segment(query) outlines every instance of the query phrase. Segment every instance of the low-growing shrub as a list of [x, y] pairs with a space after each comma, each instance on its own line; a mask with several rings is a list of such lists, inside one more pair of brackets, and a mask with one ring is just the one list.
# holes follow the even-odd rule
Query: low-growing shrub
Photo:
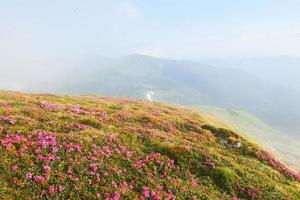
[[233, 190], [234, 185], [237, 177], [236, 173], [234, 171], [227, 167], [216, 167], [212, 172], [212, 176], [215, 182], [218, 186], [222, 188], [226, 191], [228, 192], [232, 192]]

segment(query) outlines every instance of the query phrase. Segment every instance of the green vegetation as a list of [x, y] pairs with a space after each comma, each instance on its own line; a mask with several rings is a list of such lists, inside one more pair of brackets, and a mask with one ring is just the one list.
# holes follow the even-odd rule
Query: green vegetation
[[198, 106], [194, 108], [200, 111], [202, 116], [206, 116], [207, 121], [209, 121], [213, 124], [219, 126], [232, 129], [249, 140], [254, 141], [273, 154], [289, 166], [297, 170], [300, 170], [300, 141], [294, 140], [275, 130], [254, 116], [250, 114], [240, 110], [232, 110], [215, 107], [207, 106]]
[[223, 199], [227, 200], [250, 199], [266, 199], [275, 200], [300, 199], [300, 175], [286, 167], [271, 155], [234, 132], [214, 125], [203, 115], [188, 109], [157, 103], [134, 100], [92, 96], [78, 97], [47, 95], [34, 95], [0, 91], [0, 198], [5, 199], [109, 199], [115, 200], [120, 199]]
[[226, 191], [230, 192], [230, 194], [233, 190], [233, 187], [236, 180], [236, 175], [234, 171], [227, 167], [222, 167], [220, 168], [216, 168], [213, 172], [213, 178], [217, 185], [224, 189]]

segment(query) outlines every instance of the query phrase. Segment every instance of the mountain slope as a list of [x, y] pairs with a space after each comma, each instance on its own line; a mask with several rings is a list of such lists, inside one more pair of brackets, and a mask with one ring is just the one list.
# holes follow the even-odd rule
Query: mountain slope
[[21, 199], [37, 199], [43, 197], [50, 199], [155, 199], [189, 199], [229, 199], [233, 200], [242, 199], [299, 199], [300, 175], [287, 168], [263, 150], [231, 131], [212, 126], [205, 117], [188, 109], [156, 103], [152, 103], [130, 99], [122, 99], [103, 97], [74, 97], [47, 95], [34, 95], [9, 92], [0, 92], [0, 99], [0, 196], [7, 200], [12, 198]]
[[[259, 144], [282, 160], [289, 166], [295, 169], [300, 170], [300, 145], [299, 141], [292, 139], [283, 135], [269, 126], [259, 119], [252, 115], [243, 111], [239, 110], [233, 110], [207, 106], [198, 106], [194, 108], [201, 112], [201, 116], [207, 114], [207, 119], [211, 115], [213, 118], [212, 123], [225, 127], [233, 129], [243, 136], [252, 141]], [[216, 123], [216, 118], [218, 122]]]

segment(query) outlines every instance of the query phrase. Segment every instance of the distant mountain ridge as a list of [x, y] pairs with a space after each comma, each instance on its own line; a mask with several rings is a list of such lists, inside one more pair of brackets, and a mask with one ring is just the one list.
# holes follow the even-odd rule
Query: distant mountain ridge
[[[221, 107], [231, 109], [239, 109], [244, 110], [257, 116], [273, 127], [295, 138], [300, 138], [299, 134], [300, 126], [300, 108], [299, 93], [291, 87], [289, 90], [288, 85], [276, 84], [268, 78], [264, 79], [250, 70], [246, 70], [233, 64], [228, 67], [225, 66], [226, 61], [220, 60], [215, 62], [204, 60], [201, 62], [196, 62], [185, 60], [178, 60], [162, 59], [138, 54], [134, 54], [120, 59], [110, 59], [98, 58], [84, 60], [78, 63], [78, 66], [66, 68], [62, 70], [61, 77], [55, 81], [56, 85], [51, 80], [36, 84], [29, 85], [27, 91], [42, 92], [53, 92], [73, 94], [80, 94], [93, 93], [112, 96], [129, 96], [137, 98], [144, 98], [149, 91], [154, 91], [153, 100], [194, 106], [199, 105], [205, 105]], [[262, 58], [253, 63], [263, 62]], [[297, 77], [297, 72], [293, 72], [293, 77]], [[271, 80], [275, 80], [277, 76], [273, 75]], [[284, 64], [284, 59], [277, 68]], [[289, 64], [293, 61], [285, 61]], [[269, 61], [264, 63], [275, 63]]]
[[144, 98], [146, 93], [150, 90], [155, 92], [154, 100], [189, 105], [208, 105], [222, 107], [232, 109], [241, 109], [258, 116], [271, 125], [285, 132], [293, 134], [293, 137], [299, 137], [296, 132], [300, 123], [300, 104], [298, 96], [295, 92], [288, 91], [285, 86], [268, 81], [257, 76], [252, 73], [239, 68], [224, 68], [212, 65], [184, 60], [170, 60], [135, 54], [111, 62], [104, 67], [100, 66], [93, 71], [89, 76], [84, 78], [80, 77], [82, 81], [77, 80], [69, 86], [69, 89], [77, 88], [73, 91], [81, 93], [92, 91], [106, 95], [121, 96], [131, 96], [137, 98]]
[[260, 79], [265, 81], [274, 88], [278, 90], [283, 96], [278, 95], [275, 101], [284, 102], [277, 108], [273, 108], [275, 109], [282, 112], [281, 113], [277, 120], [273, 119], [271, 124], [277, 128], [284, 132], [288, 132], [299, 139], [300, 135], [300, 125], [299, 121], [300, 115], [299, 116], [300, 110], [299, 104], [300, 94], [300, 58], [291, 57], [287, 56], [277, 56], [275, 57], [261, 57], [239, 58], [241, 59], [231, 58], [202, 60], [202, 62], [213, 65], [221, 67], [224, 69], [236, 69], [241, 70], [254, 76]]

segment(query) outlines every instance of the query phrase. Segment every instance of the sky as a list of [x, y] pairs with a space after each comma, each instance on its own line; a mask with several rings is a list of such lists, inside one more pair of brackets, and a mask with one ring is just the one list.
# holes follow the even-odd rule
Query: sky
[[51, 62], [59, 60], [61, 65], [69, 60], [98, 55], [109, 57], [119, 57], [135, 53], [143, 54], [160, 57], [180, 59], [195, 59], [221, 57], [243, 57], [288, 55], [286, 56], [300, 57], [300, 1], [292, 0], [184, 0], [85, 0], [0, 0], [0, 64], [11, 67], [29, 64], [34, 67], [36, 65], [50, 65]]

